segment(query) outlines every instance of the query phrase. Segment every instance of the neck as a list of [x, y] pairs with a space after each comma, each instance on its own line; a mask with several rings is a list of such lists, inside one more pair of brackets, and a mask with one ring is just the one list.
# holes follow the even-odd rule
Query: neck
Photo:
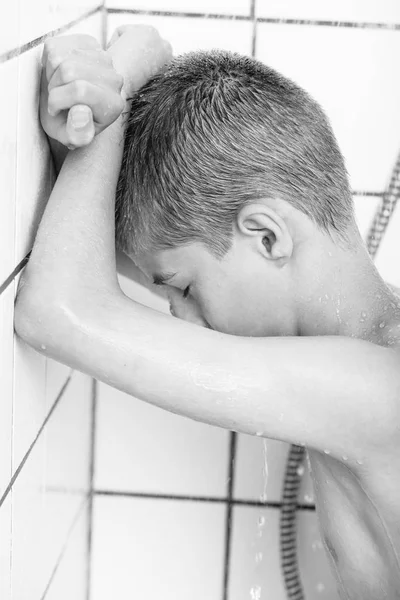
[[[337, 335], [360, 338], [379, 344], [390, 343], [396, 334], [392, 327], [400, 321], [400, 299], [382, 279], [370, 258], [364, 244], [360, 243], [357, 249], [351, 252], [329, 242], [307, 251], [308, 257], [308, 271], [312, 276], [307, 278], [308, 288], [302, 295], [298, 312], [298, 335]], [[399, 337], [400, 330], [396, 331]]]

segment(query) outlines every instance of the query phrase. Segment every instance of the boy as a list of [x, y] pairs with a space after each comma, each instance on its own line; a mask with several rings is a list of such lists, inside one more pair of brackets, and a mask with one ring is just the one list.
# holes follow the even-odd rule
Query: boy
[[[400, 598], [400, 452], [400, 300], [378, 275], [357, 230], [344, 163], [327, 120], [318, 105], [299, 87], [253, 60], [221, 53], [197, 54], [175, 60], [150, 79], [170, 57], [170, 49], [150, 27], [119, 28], [107, 52], [102, 52], [91, 37], [71, 36], [51, 40], [45, 47], [41, 97], [41, 121], [49, 136], [76, 150], [67, 155], [49, 201], [17, 296], [15, 325], [17, 333], [35, 349], [134, 396], [181, 415], [229, 429], [308, 446], [320, 526], [342, 598], [369, 600]], [[114, 198], [117, 191], [117, 242], [147, 277], [166, 287], [174, 319], [127, 299], [117, 284], [115, 253]], [[132, 101], [128, 123], [121, 114], [121, 96], [128, 99], [141, 87]], [[85, 112], [89, 122], [74, 130], [73, 126]]]

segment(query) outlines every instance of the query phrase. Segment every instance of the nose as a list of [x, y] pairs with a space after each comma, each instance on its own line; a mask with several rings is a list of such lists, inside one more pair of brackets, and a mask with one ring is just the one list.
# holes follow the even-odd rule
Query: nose
[[211, 328], [205, 319], [204, 319], [198, 306], [194, 299], [190, 298], [183, 298], [182, 293], [175, 290], [171, 293], [168, 289], [168, 296], [170, 304], [169, 306], [170, 314], [175, 317], [204, 327]]

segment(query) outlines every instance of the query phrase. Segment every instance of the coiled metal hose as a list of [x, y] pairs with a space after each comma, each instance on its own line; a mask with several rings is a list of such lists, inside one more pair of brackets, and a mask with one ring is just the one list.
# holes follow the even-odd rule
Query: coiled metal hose
[[[288, 600], [304, 600], [304, 593], [298, 566], [297, 553], [297, 504], [301, 478], [298, 471], [304, 461], [305, 447], [291, 444], [286, 465], [286, 469], [282, 493], [282, 503], [280, 515], [280, 552], [281, 566]], [[372, 258], [375, 258], [400, 195], [400, 154], [399, 154], [391, 176], [389, 185], [376, 212], [367, 236], [367, 248]]]

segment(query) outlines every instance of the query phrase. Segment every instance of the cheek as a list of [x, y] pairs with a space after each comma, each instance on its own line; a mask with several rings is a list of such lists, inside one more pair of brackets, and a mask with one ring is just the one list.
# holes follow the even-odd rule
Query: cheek
[[267, 336], [273, 334], [271, 326], [274, 330], [274, 316], [276, 312], [268, 302], [268, 298], [259, 285], [247, 282], [247, 286], [237, 284], [227, 289], [220, 288], [216, 293], [212, 294], [204, 304], [202, 311], [204, 317], [214, 329], [223, 333], [240, 336]]

